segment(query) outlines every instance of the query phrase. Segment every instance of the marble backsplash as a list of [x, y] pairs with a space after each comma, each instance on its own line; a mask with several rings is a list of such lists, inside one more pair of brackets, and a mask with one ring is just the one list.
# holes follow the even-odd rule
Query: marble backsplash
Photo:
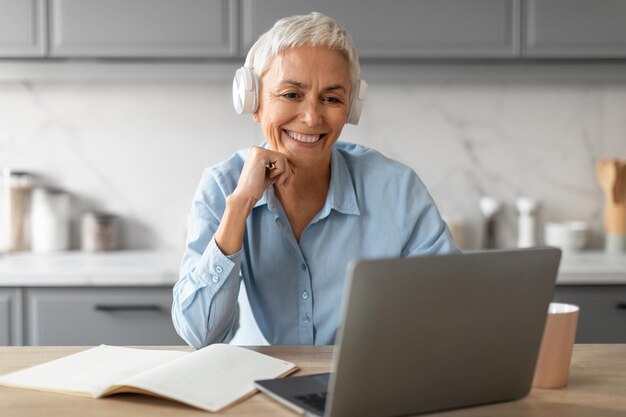
[[[463, 247], [478, 248], [481, 238], [481, 216], [478, 204], [479, 197], [489, 195], [501, 200], [505, 207], [500, 217], [499, 239], [501, 246], [514, 246], [517, 234], [514, 204], [518, 195], [536, 198], [541, 204], [540, 221], [583, 220], [591, 224], [591, 247], [601, 247], [603, 197], [595, 178], [595, 162], [602, 157], [626, 157], [626, 80], [576, 80], [553, 82], [527, 77], [458, 77], [393, 82], [380, 77], [370, 84], [361, 125], [345, 127], [341, 139], [372, 147], [411, 166], [426, 184], [445, 217], [464, 225]], [[73, 195], [75, 219], [87, 208], [116, 212], [123, 220], [123, 248], [182, 248], [185, 235], [185, 220], [194, 191], [204, 167], [221, 161], [237, 150], [264, 141], [259, 126], [248, 117], [236, 116], [230, 104], [230, 81], [219, 82], [0, 82], [0, 165], [36, 172], [46, 183], [64, 188]], [[73, 232], [73, 247], [77, 247], [77, 230]]]

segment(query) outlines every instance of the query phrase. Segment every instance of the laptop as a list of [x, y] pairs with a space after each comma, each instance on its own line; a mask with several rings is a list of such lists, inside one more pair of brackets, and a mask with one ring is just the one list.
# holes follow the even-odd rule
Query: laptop
[[331, 373], [255, 381], [255, 386], [261, 391], [303, 415], [333, 417], [345, 416], [382, 417], [418, 414], [519, 399], [527, 395], [530, 390], [549, 304], [552, 300], [561, 252], [554, 248], [515, 249], [458, 254], [358, 261], [349, 265], [342, 309], [342, 318]]

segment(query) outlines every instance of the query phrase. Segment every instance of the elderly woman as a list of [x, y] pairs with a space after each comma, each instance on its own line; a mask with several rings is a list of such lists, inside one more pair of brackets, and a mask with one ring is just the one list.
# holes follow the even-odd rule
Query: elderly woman
[[[263, 335], [271, 344], [331, 344], [335, 341], [347, 263], [357, 258], [390, 257], [456, 252], [449, 233], [424, 185], [411, 169], [363, 146], [337, 142], [347, 121], [357, 122], [366, 84], [359, 79], [360, 71], [357, 53], [350, 35], [332, 19], [318, 13], [282, 19], [258, 39], [237, 76], [234, 91], [236, 106], [240, 112], [248, 109], [262, 128], [268, 143], [236, 154], [227, 161], [205, 170], [194, 198], [188, 221], [188, 237], [179, 280], [174, 288], [173, 320], [178, 333], [196, 349], [211, 343], [229, 341], [238, 325], [238, 292], [243, 280], [253, 314]], [[242, 96], [238, 98], [237, 85], [244, 82]]]

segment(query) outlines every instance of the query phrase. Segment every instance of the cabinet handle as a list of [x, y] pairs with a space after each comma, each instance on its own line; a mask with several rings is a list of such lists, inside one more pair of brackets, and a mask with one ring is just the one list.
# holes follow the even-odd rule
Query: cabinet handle
[[122, 305], [124, 304], [116, 305], [108, 305], [96, 304], [93, 308], [97, 311], [111, 312], [130, 311], [161, 311], [162, 307], [159, 305]]
[[616, 308], [622, 310], [626, 310], [626, 302], [622, 301], [618, 302], [617, 301]]

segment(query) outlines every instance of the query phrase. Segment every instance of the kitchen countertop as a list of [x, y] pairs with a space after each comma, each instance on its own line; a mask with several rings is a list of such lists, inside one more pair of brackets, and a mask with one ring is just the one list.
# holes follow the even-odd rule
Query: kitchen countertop
[[[122, 251], [91, 253], [72, 251], [49, 254], [15, 253], [0, 256], [0, 287], [33, 286], [171, 286], [178, 280], [178, 271], [181, 255], [175, 251], [161, 250], [149, 250], [147, 251]], [[611, 255], [598, 251], [589, 251], [576, 253], [563, 253], [557, 284], [564, 285], [626, 285], [626, 254]]]
[[582, 252], [564, 252], [562, 256], [557, 284], [568, 285], [611, 285], [626, 284], [626, 252], [619, 254], [609, 254], [602, 251], [584, 251]]
[[26, 252], [7, 254], [0, 256], [0, 286], [147, 286], [172, 285], [178, 280], [178, 272], [181, 256], [174, 251], [118, 251], [89, 253], [77, 251], [71, 251], [48, 254], [35, 254]]

